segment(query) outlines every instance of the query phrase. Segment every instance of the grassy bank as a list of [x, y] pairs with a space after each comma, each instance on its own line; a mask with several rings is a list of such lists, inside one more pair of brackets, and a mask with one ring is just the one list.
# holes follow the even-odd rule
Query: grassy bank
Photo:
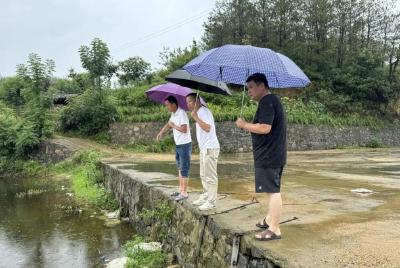
[[125, 244], [123, 248], [124, 254], [128, 259], [127, 263], [125, 267], [128, 268], [140, 268], [145, 267], [160, 268], [165, 267], [165, 265], [167, 254], [162, 251], [146, 251], [141, 248], [139, 244], [146, 242], [145, 238], [136, 234], [132, 239]]
[[58, 174], [64, 175], [68, 175], [72, 177], [72, 187], [76, 197], [98, 208], [108, 210], [114, 210], [118, 208], [118, 203], [104, 187], [104, 179], [100, 167], [100, 153], [93, 151], [83, 151], [78, 153], [71, 159], [60, 163], [51, 168], [52, 171]]
[[6, 157], [0, 157], [0, 177], [11, 177], [15, 178], [28, 177], [34, 177], [42, 175], [47, 171], [46, 166], [43, 165], [35, 161], [31, 160], [26, 160], [14, 159]]

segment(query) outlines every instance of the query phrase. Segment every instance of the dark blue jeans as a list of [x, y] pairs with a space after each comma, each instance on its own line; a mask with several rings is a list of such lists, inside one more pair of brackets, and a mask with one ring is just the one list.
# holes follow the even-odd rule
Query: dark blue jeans
[[192, 149], [192, 144], [191, 142], [189, 143], [180, 145], [176, 145], [176, 163], [178, 170], [180, 170], [182, 178], [183, 177], [189, 177], [189, 173], [191, 157]]

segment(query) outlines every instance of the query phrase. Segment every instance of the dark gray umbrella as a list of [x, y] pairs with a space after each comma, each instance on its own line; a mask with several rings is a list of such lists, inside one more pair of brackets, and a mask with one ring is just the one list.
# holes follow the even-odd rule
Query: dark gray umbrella
[[232, 95], [226, 83], [219, 81], [214, 81], [207, 78], [192, 75], [185, 70], [180, 69], [175, 71], [166, 77], [165, 80], [186, 87], [194, 89], [198, 89], [205, 92], [214, 93], [225, 95]]

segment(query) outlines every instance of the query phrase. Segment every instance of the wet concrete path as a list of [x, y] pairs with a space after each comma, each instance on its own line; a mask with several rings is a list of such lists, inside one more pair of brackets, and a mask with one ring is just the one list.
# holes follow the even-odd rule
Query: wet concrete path
[[[400, 149], [392, 149], [354, 149], [323, 151], [289, 152], [288, 164], [284, 171], [282, 191], [284, 202], [283, 220], [297, 219], [284, 224], [281, 228], [284, 238], [279, 241], [262, 242], [254, 241], [253, 236], [257, 229], [254, 225], [266, 212], [266, 195], [254, 193], [253, 168], [251, 154], [222, 155], [219, 159], [219, 201], [216, 210], [205, 213], [211, 215], [215, 221], [226, 228], [245, 235], [243, 238], [283, 264], [293, 267], [400, 267], [400, 171]], [[177, 181], [173, 155], [138, 154], [108, 149], [108, 161], [114, 163], [126, 172], [141, 172], [146, 175], [147, 181], [155, 187], [162, 187], [171, 192], [176, 190]], [[190, 197], [188, 202], [196, 199], [201, 189], [198, 171], [198, 158], [194, 155], [190, 183]], [[369, 195], [360, 195], [350, 191], [357, 188], [367, 188], [374, 192]], [[92, 147], [102, 150], [98, 145]]]
[[[322, 151], [304, 152], [290, 152], [289, 163], [284, 172], [282, 192], [284, 200], [283, 220], [297, 219], [281, 225], [284, 239], [280, 241], [266, 242], [248, 241], [263, 250], [267, 251], [290, 266], [309, 267], [400, 267], [400, 261], [400, 209], [400, 149], [365, 150], [367, 149], [351, 150]], [[245, 238], [251, 240], [257, 229], [254, 225], [266, 211], [266, 195], [254, 193], [252, 156], [247, 154], [221, 156], [219, 164], [219, 200], [217, 210], [206, 212], [222, 225], [242, 234], [248, 234]], [[173, 192], [177, 183], [172, 155], [167, 161], [163, 160], [133, 159], [133, 165], [122, 164], [120, 168], [146, 172], [149, 177], [149, 182], [155, 186], [164, 187]], [[194, 158], [190, 183], [191, 195], [189, 202], [196, 198], [201, 189], [198, 171], [198, 160]], [[374, 192], [369, 195], [361, 195], [350, 191], [357, 188], [366, 188]]]

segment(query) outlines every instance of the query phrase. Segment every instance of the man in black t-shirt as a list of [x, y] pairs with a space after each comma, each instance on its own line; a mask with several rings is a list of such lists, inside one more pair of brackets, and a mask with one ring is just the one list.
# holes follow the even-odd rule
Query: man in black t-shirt
[[286, 137], [286, 121], [284, 109], [278, 97], [270, 93], [268, 83], [264, 74], [260, 73], [255, 73], [246, 80], [249, 95], [251, 99], [258, 102], [258, 107], [252, 124], [240, 118], [236, 121], [237, 127], [251, 132], [253, 148], [255, 171], [255, 191], [258, 193], [266, 192], [269, 196], [268, 205], [268, 212], [266, 217], [255, 225], [266, 230], [255, 235], [256, 240], [268, 241], [281, 238], [281, 232], [279, 227], [279, 223], [282, 207], [282, 201], [280, 192], [282, 171], [286, 163], [287, 154]]

